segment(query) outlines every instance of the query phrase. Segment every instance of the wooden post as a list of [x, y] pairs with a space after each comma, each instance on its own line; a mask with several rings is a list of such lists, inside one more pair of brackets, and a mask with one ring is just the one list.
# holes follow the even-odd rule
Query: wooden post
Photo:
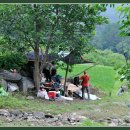
[[66, 92], [67, 91], [66, 88], [66, 83], [68, 72], [69, 68], [69, 64], [67, 64], [66, 72], [65, 76], [64, 89], [64, 97]]

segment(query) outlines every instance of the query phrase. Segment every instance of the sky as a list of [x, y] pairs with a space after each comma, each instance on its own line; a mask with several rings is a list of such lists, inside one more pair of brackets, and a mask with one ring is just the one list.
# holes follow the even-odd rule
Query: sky
[[115, 4], [115, 5], [114, 9], [113, 7], [109, 7], [108, 5], [107, 10], [107, 11], [101, 14], [104, 16], [109, 18], [110, 22], [114, 23], [112, 22], [118, 22], [119, 18], [119, 14], [116, 10], [116, 6], [119, 6], [121, 4]]

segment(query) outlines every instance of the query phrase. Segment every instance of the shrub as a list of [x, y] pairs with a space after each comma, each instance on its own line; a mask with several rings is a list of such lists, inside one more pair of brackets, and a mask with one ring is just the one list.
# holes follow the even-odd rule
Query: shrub
[[25, 57], [26, 56], [20, 53], [16, 52], [14, 53], [4, 53], [4, 54], [0, 56], [0, 69], [5, 69], [9, 70], [10, 69], [14, 69], [14, 68], [18, 70], [20, 70], [24, 65], [25, 64], [27, 63], [27, 58]]
[[116, 69], [120, 68], [121, 66], [125, 64], [125, 59], [123, 55], [122, 54], [114, 53], [110, 50], [105, 50], [103, 51], [99, 50], [94, 51], [96, 52], [91, 52], [87, 54], [83, 55], [87, 58], [85, 59], [88, 59], [101, 65], [110, 66], [112, 66]]

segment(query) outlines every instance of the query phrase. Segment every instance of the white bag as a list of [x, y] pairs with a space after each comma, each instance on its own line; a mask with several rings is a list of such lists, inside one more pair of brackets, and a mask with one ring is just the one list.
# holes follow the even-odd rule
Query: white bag
[[17, 90], [18, 90], [18, 89], [17, 85], [12, 83], [8, 83], [8, 91], [13, 92]]
[[41, 82], [44, 83], [45, 83], [46, 79], [47, 78], [42, 77]]
[[37, 97], [48, 99], [49, 99], [48, 95], [46, 91], [47, 90], [41, 91], [39, 90], [37, 94]]
[[61, 98], [66, 100], [73, 101], [73, 98], [69, 97], [61, 96]]

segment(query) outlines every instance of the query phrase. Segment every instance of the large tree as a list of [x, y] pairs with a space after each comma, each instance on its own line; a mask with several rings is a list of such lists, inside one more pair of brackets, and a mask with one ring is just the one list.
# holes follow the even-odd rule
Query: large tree
[[[37, 4], [19, 5], [15, 4], [17, 5], [0, 5], [0, 19], [1, 17], [0, 26], [1, 34], [4, 38], [8, 39], [10, 46], [13, 44], [20, 46], [23, 45], [29, 47], [30, 47], [34, 50], [35, 54], [35, 66], [34, 73], [35, 85], [38, 90], [39, 86], [40, 77], [39, 62], [39, 49], [40, 45], [43, 45], [45, 49], [45, 57], [43, 62], [43, 66], [46, 61], [49, 51], [58, 50], [56, 51], [63, 50], [73, 51], [75, 52], [75, 56], [80, 55], [87, 51], [85, 50], [90, 50], [87, 45], [88, 42], [90, 37], [94, 34], [95, 27], [97, 24], [101, 24], [107, 20], [101, 16], [100, 17], [101, 12], [105, 11], [106, 7], [100, 4], [95, 4], [89, 5], [91, 4], [69, 5], [47, 5]], [[42, 67], [41, 70], [42, 72]]]

